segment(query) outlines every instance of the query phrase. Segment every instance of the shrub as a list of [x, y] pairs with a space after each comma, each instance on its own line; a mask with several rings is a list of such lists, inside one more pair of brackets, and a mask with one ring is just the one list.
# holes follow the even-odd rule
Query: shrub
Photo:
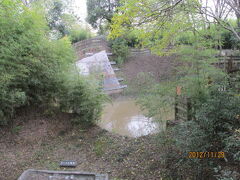
[[[229, 83], [228, 76], [214, 67], [211, 63], [215, 60], [213, 51], [203, 48], [198, 48], [186, 47], [181, 50], [179, 55], [181, 62], [177, 75], [173, 82], [162, 82], [158, 85], [146, 86], [145, 91], [144, 88], [138, 102], [146, 109], [148, 110], [151, 117], [162, 117], [160, 107], [166, 107], [175, 103], [174, 99], [176, 94], [175, 89], [177, 85], [181, 85], [183, 88], [181, 93], [191, 99], [192, 111], [193, 118], [189, 121], [178, 123], [175, 127], [166, 129], [165, 136], [158, 139], [165, 146], [166, 152], [163, 157], [167, 171], [167, 175], [175, 179], [185, 179], [189, 178], [196, 179], [208, 179], [214, 175], [213, 169], [220, 160], [223, 165], [225, 160], [221, 159], [201, 160], [203, 159], [188, 159], [188, 152], [213, 152], [224, 151], [227, 155], [228, 162], [237, 163], [239, 156], [239, 144], [238, 140], [239, 136], [238, 130], [240, 126], [239, 116], [240, 110], [238, 106], [240, 102], [240, 98], [236, 89], [231, 89], [232, 83]], [[227, 87], [227, 91], [218, 91], [223, 86]]]
[[233, 49], [237, 48], [238, 49], [240, 45], [239, 42], [232, 32], [225, 30], [221, 32], [222, 43], [223, 49]]
[[85, 29], [81, 28], [79, 28], [71, 30], [69, 35], [70, 37], [70, 39], [72, 43], [77, 43], [75, 42], [81, 41], [92, 37], [91, 36], [90, 30]]
[[[202, 104], [199, 107], [196, 111], [196, 121], [207, 136], [210, 137], [207, 142], [210, 146], [208, 150], [222, 151], [226, 150], [228, 154], [228, 158], [232, 160], [239, 160], [239, 156], [240, 150], [237, 150], [237, 146], [240, 147], [236, 137], [239, 136], [238, 131], [240, 127], [240, 122], [239, 118], [240, 110], [238, 106], [236, 105], [240, 103], [240, 97], [235, 95], [236, 92], [232, 90], [224, 91], [220, 91], [215, 87], [211, 87], [210, 93], [210, 97]], [[233, 143], [236, 143], [234, 147]]]
[[64, 88], [60, 96], [60, 105], [61, 109], [68, 112], [71, 111], [75, 114], [75, 118], [72, 123], [86, 125], [88, 126], [93, 124], [98, 120], [99, 120], [102, 110], [103, 106], [103, 103], [106, 99], [106, 95], [103, 94], [98, 82], [93, 80], [94, 79], [88, 80], [84, 77], [75, 74], [74, 77], [76, 78], [71, 78], [71, 76], [69, 76], [68, 80], [66, 80], [64, 84]]
[[[96, 121], [100, 114], [101, 110], [102, 97], [101, 90], [93, 83], [89, 83], [78, 75], [72, 72], [72, 64], [75, 60], [74, 51], [67, 36], [59, 40], [49, 40], [46, 34], [48, 34], [47, 24], [44, 17], [35, 10], [31, 10], [22, 5], [21, 1], [15, 0], [2, 0], [0, 8], [0, 95], [0, 125], [5, 125], [9, 123], [14, 116], [16, 109], [20, 107], [29, 105], [48, 106], [55, 101], [59, 101], [61, 105], [66, 107], [66, 109], [71, 110], [77, 115], [79, 123], [84, 122], [91, 123]], [[67, 74], [71, 74], [71, 79], [68, 78]]]
[[[23, 7], [19, 1], [13, 1], [5, 0], [1, 2], [0, 11], [0, 45], [0, 88], [1, 86], [0, 95], [0, 117], [1, 115], [0, 124], [6, 124], [8, 119], [14, 115], [15, 109], [24, 104], [26, 104], [30, 101], [32, 92], [36, 89], [32, 89], [34, 83], [38, 83], [43, 81], [44, 77], [40, 77], [42, 75], [35, 72], [49, 71], [46, 67], [44, 68], [43, 54], [41, 54], [41, 46], [45, 40], [44, 29], [45, 28], [43, 18], [39, 15]], [[38, 79], [33, 78], [38, 76]]]
[[[239, 150], [240, 145], [239, 142], [239, 133], [240, 121], [238, 120], [238, 116], [240, 109], [235, 105], [240, 103], [240, 98], [234, 95], [233, 91], [223, 92], [218, 91], [218, 86], [212, 85], [209, 90], [210, 92], [208, 98], [202, 103], [195, 106], [196, 110], [196, 118], [193, 120], [182, 122], [173, 127], [169, 127], [165, 132], [161, 134], [158, 138], [159, 145], [163, 148], [164, 147], [165, 151], [162, 155], [166, 169], [165, 175], [174, 179], [212, 179], [214, 175], [220, 178], [222, 172], [213, 172], [214, 168], [220, 164], [223, 166], [223, 169], [228, 169], [229, 172], [234, 172], [234, 164], [238, 164], [240, 151]], [[224, 163], [224, 159], [210, 158], [211, 159], [192, 158], [194, 159], [188, 158], [189, 152], [221, 152], [225, 152], [225, 156], [228, 163]]]
[[126, 35], [125, 40], [127, 41], [127, 45], [130, 47], [134, 47], [132, 48], [140, 46], [140, 42], [137, 35], [133, 34], [134, 33], [130, 33]]
[[127, 56], [129, 51], [128, 49], [127, 42], [125, 39], [121, 38], [117, 38], [115, 39], [110, 42], [113, 54], [116, 56], [116, 59], [115, 59], [118, 64], [121, 64], [126, 61]]
[[[236, 92], [228, 88], [228, 91], [219, 91], [219, 85], [213, 83], [208, 89], [209, 93], [207, 97], [203, 100], [200, 95], [198, 100], [195, 99], [195, 102], [200, 102], [193, 105], [195, 109], [195, 118], [192, 120], [179, 123], [174, 127], [167, 130], [166, 136], [158, 140], [166, 147], [171, 147], [171, 151], [167, 152], [164, 157], [167, 165], [171, 164], [175, 165], [168, 169], [168, 175], [174, 178], [184, 176], [189, 178], [190, 177], [200, 179], [207, 179], [215, 174], [213, 170], [222, 160], [222, 166], [224, 160], [220, 159], [202, 160], [197, 158], [195, 159], [191, 159], [187, 158], [189, 152], [225, 152], [226, 160], [234, 166], [234, 164], [239, 162], [240, 152], [239, 131], [240, 125], [239, 116], [240, 108], [236, 105], [240, 103], [240, 97], [236, 96]], [[191, 171], [187, 170], [191, 167]], [[189, 174], [185, 174], [186, 170]], [[169, 142], [166, 146], [166, 141]]]
[[182, 34], [177, 38], [177, 42], [178, 44], [187, 45], [192, 45], [193, 43], [193, 41], [194, 37], [192, 32], [186, 32]]
[[[218, 49], [220, 44], [222, 48], [223, 49], [238, 49], [240, 45], [239, 46], [239, 42], [235, 36], [232, 32], [219, 27], [212, 26], [208, 28], [210, 29], [205, 30], [201, 30], [198, 32], [202, 34], [202, 39], [204, 39], [207, 43], [212, 42], [208, 45], [213, 48], [218, 47]], [[194, 39], [194, 34], [191, 32], [187, 32], [180, 34], [177, 38], [177, 39], [176, 43], [182, 45], [193, 45], [195, 40]]]

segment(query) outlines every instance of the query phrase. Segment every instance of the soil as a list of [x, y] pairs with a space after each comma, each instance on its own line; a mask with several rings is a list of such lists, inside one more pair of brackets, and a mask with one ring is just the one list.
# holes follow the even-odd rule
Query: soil
[[176, 56], [172, 55], [173, 56], [160, 56], [162, 57], [155, 55], [146, 55], [142, 54], [144, 55], [139, 55], [131, 57], [130, 56], [120, 69], [123, 73], [123, 74], [127, 81], [134, 81], [137, 77], [137, 76], [140, 72], [149, 73], [154, 77], [156, 81], [163, 81], [168, 79], [172, 77], [173, 73], [175, 72], [175, 68], [177, 64], [176, 60]]
[[[17, 115], [15, 120], [11, 127], [1, 128], [0, 135], [0, 180], [16, 180], [26, 169], [51, 170], [65, 170], [84, 171], [103, 174], [108, 173], [111, 180], [159, 180], [163, 177], [165, 169], [174, 168], [174, 161], [168, 166], [164, 166], [163, 152], [168, 151], [156, 143], [156, 139], [157, 135], [150, 135], [137, 138], [133, 138], [121, 136], [108, 132], [96, 126], [86, 129], [86, 127], [76, 127], [71, 125], [71, 114], [57, 112], [53, 110], [44, 111], [39, 108], [33, 108], [29, 109], [23, 108]], [[128, 82], [134, 81], [139, 72], [151, 73], [156, 77], [156, 81], [168, 80], [174, 72], [176, 63], [174, 62], [176, 57], [160, 57], [152, 55], [148, 56], [141, 55], [137, 57], [133, 57], [124, 64], [121, 68], [124, 76]], [[79, 165], [75, 168], [60, 168], [59, 163], [64, 160], [75, 160]]]
[[52, 114], [51, 112], [52, 117], [43, 112], [39, 112], [35, 109], [28, 113], [20, 114], [16, 120], [13, 127], [4, 129], [0, 133], [0, 165], [1, 169], [0, 174], [0, 180], [12, 180], [17, 179], [26, 169], [51, 170], [66, 170], [65, 168], [60, 168], [59, 163], [63, 160], [74, 160], [78, 162], [78, 166], [72, 169], [67, 168], [67, 170], [83, 171], [98, 173], [108, 173], [111, 179], [117, 178], [126, 179], [160, 179], [160, 168], [155, 161], [160, 159], [159, 149], [156, 145], [154, 135], [137, 138], [132, 138], [116, 135], [106, 131], [96, 126], [89, 129], [79, 127], [75, 127], [70, 124], [71, 115], [62, 113]]
[[[144, 136], [137, 138], [131, 138], [117, 135], [106, 131], [96, 126], [89, 129], [78, 127], [73, 127], [70, 122], [71, 115], [63, 113], [55, 113], [50, 110], [48, 112], [40, 110], [37, 108], [32, 108], [29, 110], [23, 109], [21, 110], [12, 126], [0, 131], [0, 180], [12, 180], [17, 179], [26, 169], [55, 170], [66, 170], [58, 166], [61, 160], [74, 160], [78, 162], [78, 166], [71, 170], [87, 171], [97, 173], [109, 173], [110, 179], [119, 178], [115, 180], [129, 179], [156, 180], [161, 179], [161, 149], [155, 142], [155, 135]], [[170, 77], [173, 72], [174, 56], [168, 57], [160, 57], [152, 55], [142, 55], [130, 58], [121, 68], [124, 78], [131, 83], [137, 76], [139, 72], [144, 72], [151, 73], [155, 76], [157, 81], [165, 80]]]

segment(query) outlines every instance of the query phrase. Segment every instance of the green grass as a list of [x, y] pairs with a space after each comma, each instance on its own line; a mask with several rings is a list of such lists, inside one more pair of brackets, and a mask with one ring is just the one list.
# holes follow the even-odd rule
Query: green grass
[[105, 151], [110, 144], [111, 140], [106, 137], [101, 137], [97, 139], [94, 144], [94, 151], [97, 156], [100, 157], [105, 153]]

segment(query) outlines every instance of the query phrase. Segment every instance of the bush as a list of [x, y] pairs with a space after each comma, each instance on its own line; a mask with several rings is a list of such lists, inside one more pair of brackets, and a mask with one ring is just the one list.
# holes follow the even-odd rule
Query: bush
[[[163, 163], [166, 167], [166, 175], [174, 179], [210, 179], [214, 174], [213, 168], [220, 162], [224, 164], [224, 159], [188, 159], [188, 152], [218, 152], [222, 151], [226, 153], [228, 162], [237, 163], [239, 158], [239, 132], [240, 125], [239, 116], [240, 110], [238, 106], [240, 102], [239, 92], [235, 89], [231, 89], [232, 83], [228, 82], [229, 77], [218, 69], [210, 64], [215, 61], [214, 52], [208, 49], [197, 47], [186, 47], [180, 50], [179, 56], [181, 61], [177, 75], [171, 82], [162, 82], [157, 85], [147, 86], [143, 90], [138, 102], [149, 111], [150, 117], [163, 117], [159, 108], [174, 105], [175, 101], [176, 91], [175, 93], [176, 86], [182, 86], [182, 95], [191, 99], [192, 113], [192, 119], [188, 121], [179, 123], [176, 126], [167, 128], [164, 136], [158, 138], [162, 146], [166, 149], [163, 155]], [[223, 85], [228, 91], [219, 91]]]
[[[195, 118], [192, 120], [179, 123], [174, 127], [167, 130], [166, 136], [158, 140], [166, 147], [171, 147], [173, 149], [165, 154], [166, 164], [168, 165], [174, 162], [174, 166], [168, 169], [167, 175], [174, 178], [183, 176], [185, 178], [190, 177], [200, 179], [208, 179], [210, 175], [211, 177], [216, 173], [212, 170], [220, 163], [225, 166], [233, 165], [239, 163], [240, 151], [239, 131], [240, 125], [239, 116], [240, 108], [236, 105], [240, 103], [240, 97], [236, 96], [236, 92], [228, 88], [228, 91], [218, 91], [219, 85], [213, 84], [209, 88], [209, 96], [203, 101], [202, 97], [199, 96], [200, 100], [195, 99], [195, 101], [200, 103], [193, 104], [195, 111]], [[225, 158], [229, 163], [224, 165], [224, 160], [214, 158], [207, 160], [195, 158], [195, 159], [188, 158], [188, 152], [225, 152]], [[170, 142], [166, 146], [166, 141]], [[188, 170], [191, 166], [191, 171]], [[183, 173], [187, 171], [187, 174]], [[234, 171], [233, 167], [232, 171]]]
[[[79, 77], [76, 73], [72, 73], [72, 65], [75, 59], [74, 51], [67, 36], [59, 40], [49, 40], [47, 37], [48, 32], [46, 20], [41, 14], [22, 5], [21, 1], [15, 0], [2, 0], [0, 8], [0, 95], [0, 125], [5, 125], [9, 123], [14, 116], [17, 109], [22, 106], [35, 105], [48, 107], [53, 102], [58, 101], [63, 106], [77, 114], [80, 122], [94, 122], [99, 117], [101, 110], [102, 97], [101, 90], [92, 84], [88, 83], [83, 79]], [[67, 74], [71, 74], [71, 79], [68, 78]]]
[[140, 42], [137, 35], [133, 34], [134, 33], [130, 33], [125, 36], [125, 40], [127, 41], [127, 45], [130, 47], [134, 48], [135, 47], [139, 47], [140, 46]]
[[90, 30], [88, 31], [87, 29], [79, 28], [77, 29], [75, 29], [71, 30], [69, 35], [70, 37], [70, 39], [72, 43], [77, 43], [75, 42], [81, 41], [92, 37], [91, 36]]
[[[6, 124], [8, 119], [13, 116], [16, 108], [31, 101], [34, 90], [34, 86], [41, 83], [45, 86], [44, 80], [46, 76], [43, 76], [39, 73], [49, 72], [44, 63], [48, 61], [43, 61], [45, 53], [41, 53], [45, 46], [41, 48], [41, 45], [49, 44], [44, 37], [44, 27], [45, 29], [43, 18], [38, 14], [24, 8], [19, 1], [5, 0], [1, 2], [0, 11], [0, 38], [0, 86], [1, 87], [0, 94], [0, 111], [1, 117], [0, 122]], [[40, 90], [38, 88], [35, 94], [40, 94]]]
[[[240, 153], [240, 152], [236, 152], [236, 147], [232, 145], [237, 142], [237, 133], [240, 126], [239, 116], [240, 110], [236, 104], [240, 104], [240, 97], [234, 95], [234, 91], [219, 91], [217, 85], [212, 85], [209, 90], [209, 95], [204, 102], [195, 100], [195, 102], [200, 102], [200, 104], [192, 104], [195, 109], [195, 119], [189, 122], [184, 122], [175, 128], [175, 134], [179, 144], [180, 149], [188, 151], [197, 151], [197, 150], [214, 152], [228, 150], [228, 159], [234, 159], [234, 155], [235, 154]], [[184, 137], [188, 137], [183, 141], [179, 140]], [[230, 158], [230, 152], [233, 156]], [[231, 149], [235, 151], [231, 153]], [[184, 134], [189, 132], [191, 134]], [[191, 124], [190, 126], [187, 124]]]
[[[220, 27], [211, 26], [209, 29], [205, 30], [201, 30], [198, 32], [202, 34], [202, 39], [203, 39], [207, 42], [211, 42], [208, 46], [214, 48], [218, 47], [218, 49], [220, 44], [223, 50], [224, 49], [239, 49], [240, 44], [239, 43], [239, 42], [233, 33]], [[195, 40], [194, 39], [194, 33], [189, 31], [179, 35], [177, 38], [177, 39], [176, 43], [180, 45], [193, 45]]]
[[[212, 179], [213, 176], [220, 177], [223, 171], [214, 172], [215, 167], [221, 164], [222, 168], [230, 172], [235, 172], [234, 163], [236, 166], [239, 162], [240, 152], [239, 131], [240, 123], [238, 114], [239, 114], [240, 109], [235, 105], [240, 103], [240, 98], [236, 96], [234, 91], [222, 92], [218, 91], [218, 86], [213, 85], [209, 90], [210, 92], [208, 98], [201, 104], [196, 105], [196, 116], [195, 120], [182, 122], [173, 127], [169, 127], [165, 132], [161, 134], [158, 138], [159, 145], [163, 148], [164, 147], [165, 151], [162, 155], [166, 169], [165, 175], [174, 179]], [[222, 159], [212, 158], [208, 159], [194, 158], [188, 158], [190, 152], [225, 152], [225, 158], [227, 163]], [[229, 178], [235, 175], [232, 173]]]
[[115, 39], [110, 42], [113, 54], [116, 56], [116, 59], [115, 59], [118, 64], [121, 64], [125, 62], [128, 54], [129, 53], [128, 44], [127, 46], [127, 41], [125, 39], [121, 38], [117, 38]]
[[240, 46], [239, 42], [233, 33], [229, 31], [225, 30], [221, 32], [222, 44], [223, 49], [235, 49], [235, 48], [239, 49]]
[[[239, 151], [240, 143], [240, 129], [235, 128], [232, 132], [230, 136], [229, 136], [223, 140], [224, 146], [224, 151], [228, 152], [232, 158], [236, 161], [240, 161], [240, 149]], [[240, 117], [238, 116], [237, 116], [238, 118]]]
[[204, 131], [207, 136], [210, 137], [207, 142], [210, 146], [208, 150], [222, 151], [227, 150], [229, 160], [239, 160], [240, 149], [237, 152], [237, 147], [233, 146], [233, 142], [237, 144], [234, 144], [239, 147], [239, 142], [237, 143], [237, 132], [240, 127], [240, 119], [239, 121], [240, 108], [236, 105], [240, 103], [240, 97], [235, 95], [236, 92], [232, 90], [224, 91], [220, 91], [215, 87], [211, 87], [210, 96], [204, 103], [200, 105], [196, 112], [196, 121]]
[[182, 34], [177, 38], [177, 43], [183, 45], [192, 45], [193, 43], [194, 37], [192, 32], [186, 32]]
[[67, 112], [71, 111], [75, 114], [75, 118], [72, 123], [87, 125], [87, 126], [92, 125], [99, 119], [102, 111], [103, 105], [102, 103], [106, 100], [106, 95], [103, 94], [98, 82], [93, 80], [88, 80], [84, 77], [78, 76], [80, 75], [75, 74], [73, 79], [70, 75], [68, 79], [68, 80], [65, 81], [63, 90], [61, 93], [59, 101], [60, 101], [60, 106], [62, 110]]

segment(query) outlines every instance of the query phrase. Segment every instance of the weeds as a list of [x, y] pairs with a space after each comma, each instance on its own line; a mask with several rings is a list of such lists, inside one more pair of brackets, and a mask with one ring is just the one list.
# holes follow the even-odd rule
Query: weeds
[[110, 140], [106, 137], [101, 137], [97, 139], [94, 145], [94, 151], [97, 156], [100, 157], [104, 154], [107, 148], [110, 143]]
[[18, 134], [22, 128], [22, 126], [14, 126], [11, 130], [12, 133], [14, 134]]

